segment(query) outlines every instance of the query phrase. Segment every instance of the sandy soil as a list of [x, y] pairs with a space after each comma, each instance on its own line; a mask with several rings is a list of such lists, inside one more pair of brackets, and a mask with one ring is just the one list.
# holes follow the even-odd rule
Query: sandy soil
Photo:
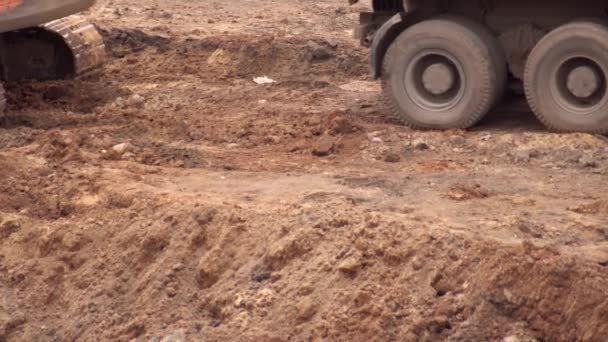
[[[522, 104], [516, 102], [495, 111], [477, 127], [469, 131], [415, 132], [384, 118], [377, 83], [367, 79], [366, 52], [351, 36], [358, 12], [341, 0], [241, 0], [232, 2], [207, 0], [104, 0], [86, 14], [102, 31], [111, 57], [104, 69], [75, 81], [8, 83], [9, 109], [0, 122], [0, 341], [606, 341], [608, 334], [608, 139], [602, 136], [547, 133]], [[277, 82], [260, 86], [252, 80], [265, 75]]]

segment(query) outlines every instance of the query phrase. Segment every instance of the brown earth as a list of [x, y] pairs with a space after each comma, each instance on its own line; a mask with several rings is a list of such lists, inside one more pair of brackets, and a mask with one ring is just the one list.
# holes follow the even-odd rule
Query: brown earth
[[[0, 341], [207, 341], [606, 341], [608, 337], [608, 140], [602, 136], [548, 133], [520, 103], [496, 110], [476, 128], [466, 131], [416, 132], [383, 118], [378, 85], [366, 78], [366, 52], [350, 36], [358, 12], [341, 0], [321, 1], [104, 0], [86, 14], [102, 30], [111, 58], [102, 71], [73, 81], [9, 83], [9, 109], [0, 124]], [[258, 86], [252, 78], [264, 75], [277, 82]]]

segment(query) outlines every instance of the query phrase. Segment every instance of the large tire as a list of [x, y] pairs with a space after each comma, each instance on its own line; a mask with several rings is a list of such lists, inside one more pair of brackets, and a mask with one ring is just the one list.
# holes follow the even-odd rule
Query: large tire
[[[398, 36], [389, 49], [385, 57], [382, 78], [384, 100], [389, 110], [406, 125], [415, 128], [435, 129], [466, 128], [475, 124], [500, 100], [506, 87], [507, 73], [504, 54], [496, 38], [483, 26], [464, 18], [453, 16], [447, 16], [428, 20], [417, 24], [407, 29]], [[436, 94], [449, 87], [442, 85], [429, 87], [425, 74], [430, 66], [438, 63], [445, 64], [451, 71], [448, 84], [450, 88], [445, 93]]]
[[608, 133], [608, 28], [599, 21], [590, 20], [570, 23], [559, 27], [543, 37], [531, 52], [527, 62], [524, 77], [524, 86], [528, 103], [539, 120], [549, 128], [556, 131], [573, 132]]

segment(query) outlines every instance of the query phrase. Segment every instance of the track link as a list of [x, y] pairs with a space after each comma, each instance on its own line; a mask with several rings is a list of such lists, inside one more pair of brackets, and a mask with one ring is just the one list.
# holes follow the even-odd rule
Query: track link
[[70, 16], [47, 23], [41, 26], [43, 29], [51, 31], [62, 37], [64, 41], [72, 52], [74, 60], [74, 73], [78, 75], [91, 70], [101, 65], [105, 61], [106, 55], [104, 42], [102, 37], [94, 26], [85, 19], [77, 15]]

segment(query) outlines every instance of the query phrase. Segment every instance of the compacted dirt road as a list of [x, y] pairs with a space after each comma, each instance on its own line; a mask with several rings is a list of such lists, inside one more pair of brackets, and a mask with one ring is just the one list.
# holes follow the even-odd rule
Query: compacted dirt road
[[[608, 139], [602, 136], [548, 133], [521, 104], [496, 110], [474, 130], [418, 133], [382, 117], [378, 84], [367, 79], [366, 52], [351, 36], [358, 12], [341, 0], [216, 0], [105, 0], [85, 14], [101, 29], [111, 58], [103, 70], [74, 81], [9, 83], [9, 109], [0, 122], [0, 341], [607, 341], [608, 327]], [[269, 76], [276, 83], [257, 85], [253, 77]]]

